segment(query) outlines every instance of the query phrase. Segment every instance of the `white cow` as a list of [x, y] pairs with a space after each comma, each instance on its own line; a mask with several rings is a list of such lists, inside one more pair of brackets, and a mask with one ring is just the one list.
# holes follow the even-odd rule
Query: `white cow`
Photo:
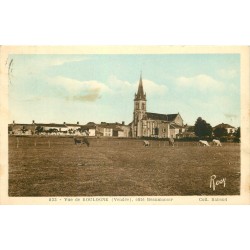
[[171, 136], [171, 138], [169, 138], [169, 146], [175, 147], [174, 146], [174, 140]]
[[203, 140], [199, 140], [199, 145], [204, 146], [210, 146], [207, 141]]
[[222, 146], [221, 142], [219, 140], [213, 139], [212, 143], [214, 144], [212, 145], [218, 146]]
[[147, 146], [151, 146], [150, 145], [149, 141], [144, 140], [143, 142], [145, 147]]

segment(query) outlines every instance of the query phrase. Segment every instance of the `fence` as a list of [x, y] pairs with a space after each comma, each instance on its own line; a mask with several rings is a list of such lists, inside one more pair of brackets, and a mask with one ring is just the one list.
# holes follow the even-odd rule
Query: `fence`
[[[52, 148], [50, 147], [71, 146], [75, 146], [73, 138], [49, 137], [9, 137], [9, 148], [17, 147], [15, 148], [30, 147], [45, 147]], [[95, 138], [87, 138], [90, 143], [90, 147], [117, 147], [115, 146], [122, 147], [143, 147], [143, 140], [133, 139], [119, 139], [101, 138], [103, 139]], [[165, 141], [149, 140], [149, 147], [153, 148], [170, 147], [169, 142]], [[187, 142], [175, 141], [175, 147], [198, 147], [200, 146], [198, 142]], [[240, 145], [240, 143], [229, 142], [227, 143], [222, 143], [222, 147], [228, 146], [232, 147], [236, 147]]]

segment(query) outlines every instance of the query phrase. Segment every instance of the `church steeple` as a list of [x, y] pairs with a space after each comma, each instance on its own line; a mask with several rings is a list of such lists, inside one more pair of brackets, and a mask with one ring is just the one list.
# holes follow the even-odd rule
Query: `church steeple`
[[143, 86], [142, 78], [142, 74], [141, 73], [140, 77], [138, 89], [137, 94], [135, 94], [135, 100], [142, 100], [146, 101], [146, 93], [144, 93]]

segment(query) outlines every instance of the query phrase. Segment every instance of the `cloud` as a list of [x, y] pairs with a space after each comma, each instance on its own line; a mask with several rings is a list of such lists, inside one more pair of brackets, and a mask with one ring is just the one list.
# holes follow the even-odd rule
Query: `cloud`
[[64, 89], [65, 90], [69, 93], [73, 94], [97, 92], [96, 91], [108, 92], [111, 90], [105, 84], [95, 80], [84, 81], [80, 81], [75, 79], [59, 76], [51, 78], [49, 78], [48, 83], [54, 86], [57, 86]]
[[70, 97], [66, 97], [66, 100], [73, 101], [79, 101], [88, 102], [92, 102], [96, 101], [96, 100], [101, 98], [101, 96], [99, 94], [99, 90], [98, 90], [95, 92], [84, 95], [78, 95]]
[[[154, 94], [161, 95], [167, 92], [168, 90], [167, 86], [163, 85], [164, 84], [159, 84], [150, 80], [146, 79], [144, 81], [143, 79], [144, 91], [145, 91], [151, 94]], [[137, 85], [138, 87], [138, 82]]]
[[208, 75], [202, 74], [197, 75], [192, 77], [178, 77], [176, 80], [176, 82], [177, 86], [181, 87], [196, 88], [201, 91], [212, 90], [224, 90], [224, 83], [216, 80], [210, 76]]
[[218, 75], [223, 78], [227, 79], [231, 79], [237, 77], [238, 75], [238, 70], [234, 69], [222, 69], [218, 70]]
[[48, 82], [51, 87], [56, 89], [52, 90], [56, 93], [59, 92], [61, 97], [68, 101], [72, 101], [93, 102], [101, 98], [101, 94], [104, 93], [110, 93], [111, 89], [103, 83], [95, 80], [85, 81], [80, 81], [75, 79], [63, 77], [61, 76], [56, 76], [58, 77], [48, 78]]
[[117, 78], [115, 75], [111, 75], [108, 79], [107, 84], [109, 87], [111, 89], [115, 91], [129, 91], [133, 89], [134, 87], [134, 85], [127, 81], [122, 80]]
[[[111, 75], [108, 80], [108, 85], [112, 91], [121, 91], [130, 93], [137, 92], [139, 81], [132, 83], [130, 83], [130, 82], [118, 79], [115, 75]], [[163, 85], [164, 84], [159, 84], [148, 79], [143, 79], [143, 84], [144, 92], [146, 92], [152, 94], [156, 94], [160, 95], [164, 93], [168, 90], [167, 86]]]

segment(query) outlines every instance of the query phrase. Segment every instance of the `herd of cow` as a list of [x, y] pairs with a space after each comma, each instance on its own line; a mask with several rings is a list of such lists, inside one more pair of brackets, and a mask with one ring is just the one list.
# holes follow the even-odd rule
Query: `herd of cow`
[[[197, 145], [204, 146], [210, 146], [210, 145], [207, 141], [203, 140], [199, 140], [199, 144]], [[212, 142], [212, 145], [217, 146], [222, 146], [221, 142], [218, 140], [214, 139]], [[169, 142], [169, 146], [175, 147], [174, 146], [174, 139], [172, 138], [170, 138], [168, 142]], [[150, 146], [150, 142], [145, 140], [143, 142], [145, 147]]]
[[[78, 138], [78, 139], [74, 137], [74, 141], [75, 145], [80, 144], [86, 144], [88, 148], [90, 145], [90, 144], [87, 138], [85, 137], [81, 139], [82, 138]], [[205, 146], [210, 146], [210, 145], [207, 141], [203, 140], [199, 140], [199, 145], [202, 146], [207, 147]], [[212, 141], [212, 145], [217, 146], [222, 146], [221, 142], [218, 140], [215, 139]], [[174, 147], [175, 143], [173, 138], [170, 138], [168, 142], [169, 142], [169, 146], [170, 146]], [[146, 147], [150, 146], [150, 142], [146, 140], [144, 140], [143, 143], [144, 146]]]

